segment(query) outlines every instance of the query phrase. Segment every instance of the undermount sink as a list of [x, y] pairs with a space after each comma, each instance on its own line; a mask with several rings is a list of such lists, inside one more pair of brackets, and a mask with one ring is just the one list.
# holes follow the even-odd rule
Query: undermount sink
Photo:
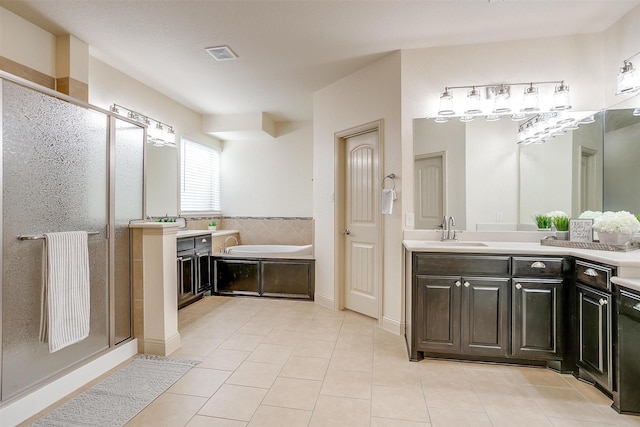
[[482, 242], [460, 241], [451, 240], [449, 241], [430, 241], [424, 242], [429, 245], [440, 246], [450, 246], [473, 247], [487, 247], [488, 245]]

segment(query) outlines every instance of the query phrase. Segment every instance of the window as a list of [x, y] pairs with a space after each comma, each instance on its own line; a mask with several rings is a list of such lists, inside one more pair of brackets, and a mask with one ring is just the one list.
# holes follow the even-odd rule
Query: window
[[181, 213], [211, 213], [220, 211], [220, 160], [221, 154], [219, 150], [182, 138], [181, 145], [180, 195]]

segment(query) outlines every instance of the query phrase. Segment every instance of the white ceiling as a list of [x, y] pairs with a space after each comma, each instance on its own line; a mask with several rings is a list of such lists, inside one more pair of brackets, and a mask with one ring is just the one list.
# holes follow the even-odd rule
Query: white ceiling
[[[395, 50], [559, 36], [569, 34], [599, 32], [607, 28], [640, 2], [615, 0], [588, 1], [436, 0], [407, 1], [401, 0], [350, 1], [308, 0], [271, 1], [155, 0], [136, 1], [98, 0], [0, 0], [0, 5], [55, 34], [70, 33], [90, 45], [92, 55], [198, 112], [206, 115], [267, 112], [277, 121], [311, 120], [312, 114], [312, 93]], [[216, 62], [203, 48], [228, 44], [239, 57], [236, 61]]]

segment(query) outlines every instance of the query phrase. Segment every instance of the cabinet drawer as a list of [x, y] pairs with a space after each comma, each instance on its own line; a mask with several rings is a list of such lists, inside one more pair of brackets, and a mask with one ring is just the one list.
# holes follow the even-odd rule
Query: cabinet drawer
[[575, 269], [576, 271], [576, 280], [582, 283], [605, 290], [610, 291], [610, 280], [612, 275], [615, 274], [615, 268], [611, 266], [602, 265], [579, 260], [577, 260]]
[[510, 276], [510, 264], [508, 256], [457, 255], [419, 253], [414, 255], [414, 272], [418, 274], [443, 275], [447, 275], [500, 276]]
[[178, 252], [193, 249], [195, 248], [195, 244], [193, 236], [188, 238], [181, 238], [177, 239], [176, 244], [177, 250]]
[[512, 262], [513, 263], [512, 270], [514, 276], [535, 277], [555, 277], [562, 276], [563, 270], [563, 258], [533, 257], [513, 257]]
[[211, 235], [207, 235], [205, 236], [197, 236], [193, 239], [195, 239], [195, 248], [200, 252], [209, 252], [211, 249]]

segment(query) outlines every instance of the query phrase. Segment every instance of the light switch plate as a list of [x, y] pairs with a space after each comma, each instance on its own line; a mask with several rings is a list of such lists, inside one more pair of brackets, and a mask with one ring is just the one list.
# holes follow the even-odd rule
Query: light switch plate
[[405, 218], [405, 226], [409, 227], [413, 227], [415, 225], [414, 218], [414, 213], [406, 213]]

